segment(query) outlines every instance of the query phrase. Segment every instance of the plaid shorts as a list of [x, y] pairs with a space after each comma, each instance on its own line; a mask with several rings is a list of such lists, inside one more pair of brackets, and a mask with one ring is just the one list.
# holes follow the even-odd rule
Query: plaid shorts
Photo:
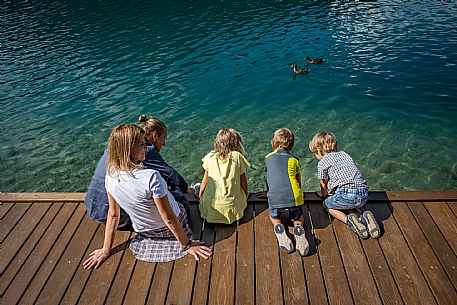
[[[129, 247], [135, 257], [139, 260], [150, 262], [164, 262], [173, 261], [185, 256], [187, 252], [183, 250], [181, 245], [171, 231], [166, 227], [147, 232], [137, 233], [130, 243]], [[187, 215], [184, 207], [180, 204], [180, 212], [178, 216], [178, 219], [189, 239], [192, 239], [192, 233], [187, 222]]]

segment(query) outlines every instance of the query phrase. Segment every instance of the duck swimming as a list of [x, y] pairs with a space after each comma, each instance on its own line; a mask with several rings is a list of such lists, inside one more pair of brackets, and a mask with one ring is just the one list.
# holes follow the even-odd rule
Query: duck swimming
[[293, 67], [293, 72], [296, 74], [309, 74], [309, 70], [305, 68], [297, 68], [297, 64], [295, 63], [294, 63], [289, 66]]
[[325, 60], [322, 58], [318, 58], [312, 59], [308, 56], [307, 56], [304, 58], [308, 63], [313, 64], [318, 64], [323, 62]]

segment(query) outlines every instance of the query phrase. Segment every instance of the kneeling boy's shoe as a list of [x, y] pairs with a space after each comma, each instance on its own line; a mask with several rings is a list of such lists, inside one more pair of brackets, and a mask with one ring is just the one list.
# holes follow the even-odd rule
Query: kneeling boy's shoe
[[369, 236], [367, 229], [363, 223], [361, 223], [357, 216], [354, 214], [350, 214], [346, 216], [346, 222], [350, 229], [356, 233], [359, 236], [364, 239], [368, 238]]
[[300, 225], [296, 225], [294, 228], [294, 235], [296, 242], [296, 250], [300, 255], [301, 256], [305, 256], [308, 254], [309, 248], [309, 244], [306, 238], [304, 228]]
[[275, 234], [277, 238], [279, 245], [280, 249], [288, 253], [294, 252], [293, 251], [293, 244], [292, 242], [287, 235], [283, 224], [276, 224], [274, 228]]
[[367, 210], [363, 212], [361, 219], [363, 224], [364, 224], [368, 231], [369, 235], [373, 238], [379, 238], [380, 234], [380, 228], [372, 212]]

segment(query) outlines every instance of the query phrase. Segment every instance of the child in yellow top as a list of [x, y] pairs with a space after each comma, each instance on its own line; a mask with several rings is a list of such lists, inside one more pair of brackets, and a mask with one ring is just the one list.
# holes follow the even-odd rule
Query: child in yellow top
[[212, 223], [219, 223], [230, 224], [243, 217], [244, 211], [247, 205], [247, 180], [245, 172], [249, 165], [244, 155], [243, 139], [240, 133], [231, 128], [229, 129], [221, 129], [217, 134], [214, 145], [214, 149], [205, 156], [202, 160], [205, 171], [203, 179], [201, 183], [199, 194], [200, 200], [200, 209], [201, 217]]

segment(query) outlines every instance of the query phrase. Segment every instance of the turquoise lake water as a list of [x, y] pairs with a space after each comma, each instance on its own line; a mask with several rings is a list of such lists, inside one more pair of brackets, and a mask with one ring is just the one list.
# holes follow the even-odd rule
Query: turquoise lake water
[[[0, 2], [0, 173], [0, 191], [85, 191], [111, 129], [117, 124], [134, 122], [140, 114], [147, 113], [162, 119], [168, 125], [168, 140], [163, 152], [165, 159], [193, 183], [202, 177], [201, 159], [212, 147], [216, 132], [223, 127], [232, 127], [243, 133], [251, 167], [247, 173], [250, 191], [261, 190], [264, 186], [263, 158], [269, 152], [272, 133], [278, 127], [289, 127], [297, 137], [293, 152], [301, 161], [303, 190], [312, 191], [318, 188], [316, 173], [317, 161], [307, 149], [310, 139], [318, 130], [329, 130], [337, 136], [340, 148], [352, 155], [373, 190], [457, 189], [457, 5], [455, 1], [393, 1], [371, 2], [333, 1], [108, 1], [31, 0]], [[293, 76], [289, 63], [295, 62], [303, 69], [305, 56], [326, 58], [323, 65], [309, 65], [310, 74]]]

